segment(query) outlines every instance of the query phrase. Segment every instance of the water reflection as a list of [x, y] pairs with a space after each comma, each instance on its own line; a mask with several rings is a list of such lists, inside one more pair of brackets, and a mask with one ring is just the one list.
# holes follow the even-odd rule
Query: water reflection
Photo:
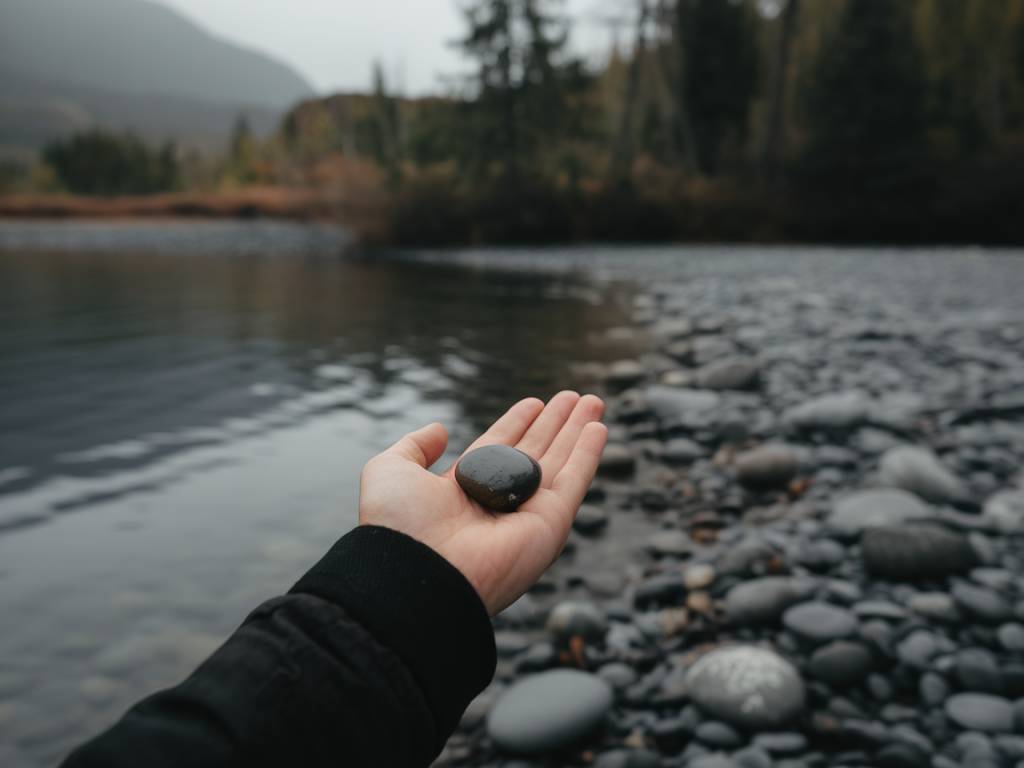
[[579, 360], [604, 358], [617, 351], [586, 343], [588, 332], [623, 321], [618, 297], [567, 277], [556, 281], [528, 273], [485, 273], [473, 270], [367, 260], [205, 257], [197, 260], [163, 253], [6, 253], [0, 263], [0, 299], [4, 307], [0, 351], [5, 362], [0, 381], [0, 429], [10, 438], [0, 445], [3, 491], [20, 491], [58, 475], [86, 476], [163, 459], [169, 454], [235, 435], [224, 422], [263, 414], [250, 428], [269, 427], [336, 408], [379, 409], [378, 396], [396, 383], [414, 386], [426, 400], [457, 394], [471, 425], [481, 426], [512, 398], [523, 392], [542, 394], [579, 381], [573, 372]]

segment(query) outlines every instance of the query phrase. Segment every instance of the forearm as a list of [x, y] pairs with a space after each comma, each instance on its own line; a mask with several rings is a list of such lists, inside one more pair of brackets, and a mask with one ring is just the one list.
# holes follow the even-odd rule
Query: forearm
[[79, 749], [68, 759], [67, 766], [168, 765], [228, 765], [271, 761], [308, 766], [365, 765], [428, 765], [440, 750], [471, 698], [488, 683], [494, 668], [493, 637], [485, 610], [466, 580], [436, 553], [408, 537], [385, 529], [361, 527], [341, 540], [286, 596], [265, 603], [184, 683], [139, 703], [113, 728]]

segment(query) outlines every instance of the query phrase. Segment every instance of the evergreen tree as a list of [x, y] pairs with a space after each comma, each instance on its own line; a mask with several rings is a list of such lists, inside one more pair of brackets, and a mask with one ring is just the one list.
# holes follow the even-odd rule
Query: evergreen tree
[[570, 125], [571, 95], [584, 84], [581, 65], [567, 55], [568, 27], [561, 0], [479, 0], [464, 9], [469, 32], [458, 44], [466, 54], [477, 61], [477, 72], [472, 81], [472, 92], [464, 104], [471, 137], [462, 159], [478, 177], [495, 176], [514, 183], [519, 180], [525, 167], [538, 168], [538, 158]]
[[711, 175], [718, 173], [723, 145], [730, 140], [738, 144], [745, 138], [749, 108], [757, 87], [757, 57], [754, 33], [747, 6], [730, 0], [676, 0], [676, 35], [681, 74], [677, 96], [683, 103], [680, 109], [688, 116], [694, 145], [693, 155], [701, 172]]
[[809, 90], [807, 109], [810, 139], [805, 158], [806, 179], [818, 190], [824, 188], [848, 202], [857, 201], [866, 205], [920, 193], [927, 157], [924, 101], [926, 86], [922, 65], [914, 39], [909, 6], [902, 0], [848, 0], [837, 33], [822, 49]]

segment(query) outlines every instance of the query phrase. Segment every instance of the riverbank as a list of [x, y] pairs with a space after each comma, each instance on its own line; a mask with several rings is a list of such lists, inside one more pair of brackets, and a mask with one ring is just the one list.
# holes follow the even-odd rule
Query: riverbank
[[611, 186], [601, 183], [555, 183], [521, 179], [515, 184], [466, 184], [451, 172], [406, 171], [400, 179], [387, 179], [379, 169], [364, 163], [340, 163], [311, 175], [309, 186], [243, 188], [235, 191], [183, 193], [115, 198], [28, 194], [0, 196], [0, 218], [76, 219], [177, 218], [276, 219], [341, 223], [362, 246], [400, 248], [599, 243], [700, 243], [966, 245], [1018, 246], [1024, 243], [1024, 198], [1015, 190], [1024, 167], [1024, 154], [1009, 154], [931, 167], [901, 193], [887, 187], [852, 191], [798, 183], [797, 179], [770, 184], [760, 180], [694, 178], [650, 166], [625, 185]]
[[211, 218], [232, 219], [269, 218], [311, 221], [336, 219], [338, 214], [338, 203], [325, 194], [310, 190], [293, 188], [266, 187], [244, 189], [232, 192], [201, 192], [103, 198], [74, 195], [19, 194], [0, 196], [0, 219], [120, 219], [143, 218]]
[[878, 262], [850, 272], [845, 283], [823, 259], [818, 277], [788, 275], [752, 280], [732, 264], [716, 274], [650, 284], [633, 306], [630, 332], [649, 336], [650, 351], [604, 367], [602, 378], [612, 439], [564, 555], [541, 584], [495, 620], [499, 661], [495, 682], [469, 709], [438, 765], [493, 766], [507, 752], [531, 754], [542, 765], [722, 768], [857, 766], [1013, 766], [1024, 756], [1024, 444], [1023, 316], [1018, 308], [982, 309], [970, 287], [980, 276], [966, 258], [954, 274], [891, 266], [874, 274], [882, 283], [866, 292]]

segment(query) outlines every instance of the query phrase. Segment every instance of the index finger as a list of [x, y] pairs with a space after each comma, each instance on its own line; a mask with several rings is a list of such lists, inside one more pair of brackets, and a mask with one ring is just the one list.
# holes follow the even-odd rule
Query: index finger
[[596, 473], [601, 456], [607, 441], [608, 431], [606, 426], [598, 422], [591, 422], [584, 427], [568, 459], [553, 481], [552, 488], [574, 512], [580, 505]]

